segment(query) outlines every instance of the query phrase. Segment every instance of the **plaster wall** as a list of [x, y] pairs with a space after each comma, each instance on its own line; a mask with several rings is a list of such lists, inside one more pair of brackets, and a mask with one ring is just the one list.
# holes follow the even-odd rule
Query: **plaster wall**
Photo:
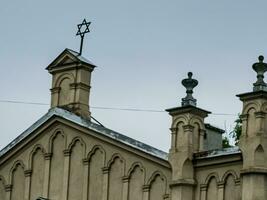
[[109, 139], [87, 129], [83, 129], [73, 124], [55, 122], [50, 125], [39, 130], [32, 134], [30, 139], [24, 141], [6, 155], [0, 158], [0, 200], [34, 200], [38, 197], [48, 198], [54, 200], [156, 200], [170, 199], [169, 194], [169, 183], [171, 172], [168, 162], [137, 150]]

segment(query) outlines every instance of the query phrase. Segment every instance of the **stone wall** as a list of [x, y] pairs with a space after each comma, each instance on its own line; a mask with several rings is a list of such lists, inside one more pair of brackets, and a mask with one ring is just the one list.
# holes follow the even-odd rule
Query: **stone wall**
[[[122, 144], [115, 144], [116, 142], [106, 138], [96, 133], [89, 132], [88, 130], [80, 130], [72, 125], [65, 125], [61, 123], [56, 123], [46, 128], [41, 132], [32, 134], [32, 139], [23, 144], [22, 149], [13, 150], [7, 155], [0, 158], [0, 200], [34, 200], [38, 197], [45, 197], [54, 200], [158, 200], [169, 199], [169, 181], [171, 173], [168, 162], [126, 146]], [[39, 136], [34, 138], [34, 134]], [[14, 149], [19, 148], [19, 145]]]

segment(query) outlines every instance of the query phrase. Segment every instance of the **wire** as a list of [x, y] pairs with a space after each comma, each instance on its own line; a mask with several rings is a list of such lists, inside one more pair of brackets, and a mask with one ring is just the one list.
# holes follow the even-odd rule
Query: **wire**
[[[108, 110], [113, 110], [126, 111], [143, 112], [149, 112], [160, 113], [164, 113], [167, 111], [161, 110], [144, 109], [132, 108], [127, 108], [109, 107], [91, 106], [89, 107], [93, 109]], [[0, 103], [9, 103], [20, 104], [37, 105], [47, 106], [50, 104], [45, 103], [35, 102], [19, 101], [9, 100], [0, 100]], [[238, 116], [238, 114], [224, 113], [211, 113], [211, 115], [224, 116]]]

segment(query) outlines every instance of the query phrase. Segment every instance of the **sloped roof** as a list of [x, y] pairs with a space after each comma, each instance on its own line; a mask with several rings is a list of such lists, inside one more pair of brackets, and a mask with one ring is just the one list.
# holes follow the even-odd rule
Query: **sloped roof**
[[58, 66], [62, 66], [60, 65], [62, 64], [58, 65], [58, 63], [62, 58], [63, 57], [67, 55], [72, 58], [73, 62], [79, 62], [83, 63], [92, 67], [96, 67], [96, 65], [94, 64], [89, 60], [82, 56], [77, 52], [73, 50], [66, 48], [63, 52], [58, 55], [60, 56], [56, 56], [58, 57], [52, 61], [46, 68], [48, 70], [49, 70]]
[[211, 150], [203, 152], [200, 152], [195, 154], [195, 158], [200, 159], [210, 158], [222, 156], [237, 154], [241, 154], [241, 150], [240, 149], [238, 146], [234, 146], [232, 147], [220, 149]]
[[66, 110], [59, 108], [52, 108], [52, 109], [37, 121], [20, 135], [4, 148], [0, 151], [0, 157], [2, 156], [10, 150], [17, 144], [29, 135], [35, 130], [54, 116], [60, 117], [67, 120], [86, 128], [87, 128], [105, 136], [125, 144], [141, 151], [162, 159], [167, 160], [167, 153], [157, 149], [153, 147], [131, 138], [119, 133], [106, 128], [90, 121], [82, 118]]

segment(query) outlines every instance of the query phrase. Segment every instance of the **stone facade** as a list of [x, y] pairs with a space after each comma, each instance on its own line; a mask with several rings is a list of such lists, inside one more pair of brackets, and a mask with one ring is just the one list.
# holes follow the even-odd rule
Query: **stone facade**
[[[192, 95], [193, 89], [197, 84], [190, 72], [188, 78], [182, 82], [187, 89], [187, 96], [183, 99], [182, 106], [165, 110], [172, 116], [170, 131], [171, 142], [169, 153], [166, 153], [97, 124], [92, 122], [89, 109], [89, 98], [91, 73], [96, 66], [72, 50], [66, 49], [47, 68], [52, 75], [51, 110], [0, 152], [0, 200], [34, 200], [38, 199], [63, 200], [267, 200], [267, 142], [266, 138], [267, 128], [267, 94], [263, 79], [263, 73], [256, 70], [258, 74], [258, 80], [254, 85], [254, 92], [238, 95], [243, 103], [242, 119], [243, 123], [241, 140], [238, 147], [222, 149], [221, 143], [223, 131], [204, 122], [210, 112], [197, 107], [196, 102]], [[264, 68], [263, 58], [254, 67]]]

